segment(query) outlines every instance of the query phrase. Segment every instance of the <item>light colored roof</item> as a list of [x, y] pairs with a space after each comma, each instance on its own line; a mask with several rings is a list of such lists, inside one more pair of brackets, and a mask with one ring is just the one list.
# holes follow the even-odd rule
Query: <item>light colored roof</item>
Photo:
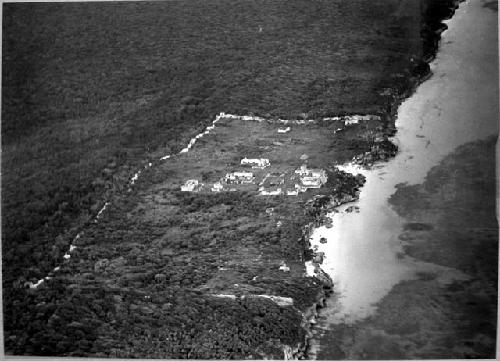
[[239, 177], [253, 177], [253, 173], [249, 172], [235, 172], [231, 174], [234, 174], [234, 176]]

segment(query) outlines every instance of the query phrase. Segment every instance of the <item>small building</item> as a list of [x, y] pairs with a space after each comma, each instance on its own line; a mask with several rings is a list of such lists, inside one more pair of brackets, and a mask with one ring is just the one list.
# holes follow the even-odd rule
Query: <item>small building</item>
[[188, 192], [195, 192], [200, 190], [203, 185], [203, 184], [198, 182], [198, 180], [194, 179], [189, 179], [191, 180], [187, 180], [184, 185], [181, 186], [181, 191]]
[[286, 133], [290, 131], [292, 129], [289, 127], [285, 127], [287, 128], [278, 128], [278, 133]]
[[328, 179], [326, 171], [322, 169], [311, 169], [310, 171], [310, 175], [319, 179], [322, 183], [326, 183]]
[[302, 185], [307, 188], [320, 188], [322, 185], [322, 183], [320, 179], [316, 177], [309, 176], [305, 176], [301, 178]]
[[309, 169], [306, 164], [302, 164], [301, 167], [300, 167], [295, 170], [295, 174], [297, 174], [301, 176], [301, 178], [306, 177], [312, 177], [319, 178], [323, 181], [321, 182], [326, 182], [327, 180], [327, 175], [325, 170], [321, 169]]
[[270, 187], [260, 187], [259, 189], [259, 193], [262, 195], [281, 195], [282, 193], [282, 188], [278, 186], [272, 186]]
[[261, 183], [259, 189], [260, 194], [265, 195], [279, 195], [283, 193], [284, 179], [284, 175], [277, 173], [271, 173], [267, 175]]
[[307, 165], [306, 164], [302, 164], [300, 167], [295, 170], [295, 174], [304, 175], [308, 173]]
[[231, 173], [227, 173], [225, 177], [224, 176], [224, 181], [229, 184], [235, 184], [233, 183], [240, 184], [246, 184], [251, 183], [253, 182], [255, 177], [254, 177], [253, 173], [249, 172], [235, 172]]
[[215, 183], [214, 183], [211, 189], [212, 192], [218, 192], [223, 191], [224, 188], [220, 181]]
[[244, 165], [251, 165], [253, 169], [254, 168], [263, 169], [269, 166], [270, 164], [269, 159], [249, 159], [245, 157], [241, 160], [241, 164]]
[[307, 187], [303, 185], [301, 181], [298, 182], [300, 183], [295, 184], [295, 188], [297, 191], [297, 193], [306, 192], [308, 188]]
[[234, 172], [233, 175], [239, 179], [248, 181], [252, 181], [254, 178], [254, 176], [252, 172]]
[[349, 117], [345, 119], [344, 123], [345, 125], [349, 125], [358, 124], [359, 123], [359, 119], [356, 117]]
[[308, 169], [304, 163], [301, 167], [295, 170], [295, 174], [299, 176], [298, 184], [296, 184], [296, 189], [300, 192], [305, 192], [309, 188], [319, 188], [327, 182], [327, 175], [325, 170], [321, 169]]
[[285, 262], [281, 262], [279, 269], [280, 270], [285, 272], [289, 272], [290, 271], [290, 267], [286, 265], [286, 263]]

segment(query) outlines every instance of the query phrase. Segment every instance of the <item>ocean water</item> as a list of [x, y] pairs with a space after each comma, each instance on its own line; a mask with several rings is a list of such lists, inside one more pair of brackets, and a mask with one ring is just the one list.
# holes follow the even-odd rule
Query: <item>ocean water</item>
[[[400, 105], [396, 124], [398, 131], [393, 141], [399, 146], [400, 151], [394, 159], [367, 170], [348, 164], [343, 167], [346, 171], [364, 174], [367, 180], [357, 202], [339, 207], [338, 213], [332, 213], [333, 228], [319, 227], [313, 234], [311, 243], [326, 255], [322, 267], [332, 278], [335, 284], [335, 293], [322, 313], [321, 320], [318, 325], [317, 337], [313, 340], [310, 355], [313, 359], [321, 342], [321, 329], [327, 329], [333, 325], [358, 321], [376, 312], [376, 305], [398, 282], [415, 277], [416, 272], [432, 266], [415, 260], [404, 255], [398, 237], [402, 230], [402, 220], [390, 207], [388, 199], [396, 190], [396, 186], [401, 183], [414, 184], [422, 183], [429, 170], [460, 145], [498, 133], [498, 78], [498, 36], [497, 13], [483, 6], [484, 1], [474, 0], [461, 4], [454, 17], [446, 22], [449, 28], [442, 35], [441, 45], [436, 58], [431, 65], [433, 76], [418, 87], [415, 93]], [[442, 269], [443, 276], [453, 279], [464, 276], [451, 270]], [[350, 212], [345, 211], [352, 205], [360, 208]], [[326, 245], [319, 242], [321, 237], [327, 238]]]

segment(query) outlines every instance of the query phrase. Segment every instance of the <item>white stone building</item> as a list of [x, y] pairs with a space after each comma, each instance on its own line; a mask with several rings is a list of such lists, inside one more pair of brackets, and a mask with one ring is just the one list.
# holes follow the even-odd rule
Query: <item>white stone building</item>
[[224, 189], [222, 184], [220, 183], [222, 182], [217, 182], [215, 183], [214, 183], [211, 189], [211, 191], [215, 192], [219, 192], [223, 190]]
[[202, 188], [203, 184], [198, 182], [198, 180], [194, 179], [190, 179], [186, 181], [184, 185], [181, 185], [181, 191], [188, 192], [194, 192], [198, 191]]
[[302, 192], [303, 192], [309, 188], [319, 188], [327, 182], [327, 175], [325, 170], [321, 169], [308, 169], [304, 163], [301, 167], [295, 170], [295, 174], [298, 174], [300, 177], [300, 184], [297, 185], [297, 189]]
[[260, 187], [259, 190], [259, 194], [262, 195], [280, 195], [283, 193], [281, 187], [272, 186], [274, 187], [267, 187], [269, 188], [264, 187]]
[[244, 165], [251, 165], [253, 169], [254, 168], [263, 169], [269, 166], [270, 164], [269, 159], [249, 159], [245, 157], [241, 160], [241, 164]]
[[316, 177], [310, 176], [305, 176], [301, 178], [302, 185], [306, 188], [320, 188], [322, 185], [322, 183], [320, 179]]
[[231, 173], [227, 173], [225, 177], [224, 176], [224, 181], [227, 183], [231, 183], [246, 184], [251, 183], [253, 182], [255, 177], [254, 177], [253, 173], [249, 172], [235, 172]]
[[357, 117], [353, 116], [354, 117], [349, 117], [344, 120], [344, 124], [346, 125], [350, 125], [357, 124], [359, 123], [359, 119]]

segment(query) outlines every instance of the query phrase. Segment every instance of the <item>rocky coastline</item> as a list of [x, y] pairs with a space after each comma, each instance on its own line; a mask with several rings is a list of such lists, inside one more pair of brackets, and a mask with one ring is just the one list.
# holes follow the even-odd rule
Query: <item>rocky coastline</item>
[[[419, 85], [424, 82], [432, 76], [429, 64], [434, 60], [439, 47], [442, 32], [448, 28], [442, 21], [452, 18], [459, 4], [466, 0], [444, 0], [432, 5], [429, 1], [423, 17], [421, 34], [424, 51], [420, 59], [412, 59], [413, 65], [405, 87], [398, 92], [391, 93], [391, 98], [388, 103], [387, 112], [381, 116], [387, 121], [387, 126], [378, 128], [374, 138], [374, 143], [369, 151], [352, 157], [353, 163], [366, 167], [371, 167], [375, 162], [387, 161], [398, 153], [398, 147], [388, 139], [396, 134], [397, 130], [395, 126], [398, 109], [402, 102], [413, 94]], [[319, 275], [324, 288], [317, 293], [317, 300], [304, 315], [301, 326], [306, 332], [305, 340], [293, 349], [285, 349], [285, 359], [308, 359], [309, 341], [312, 337], [312, 333], [318, 314], [324, 306], [327, 299], [334, 290], [334, 284], [329, 275], [321, 269], [322, 257], [309, 248], [312, 255], [312, 262]], [[354, 194], [340, 198], [324, 196], [318, 196], [312, 199], [308, 205], [319, 201], [327, 206], [313, 207], [317, 213], [317, 219], [304, 227], [303, 237], [308, 241], [313, 227], [317, 227], [322, 225], [330, 219], [325, 216], [327, 212], [334, 211], [337, 206], [357, 200], [364, 182], [364, 177], [356, 178], [358, 188], [354, 188]]]
[[313, 336], [312, 331], [321, 308], [324, 307], [326, 300], [333, 291], [334, 287], [334, 283], [329, 275], [321, 269], [322, 259], [322, 255], [311, 248], [310, 240], [311, 234], [314, 228], [326, 223], [329, 219], [326, 215], [340, 205], [346, 203], [351, 202], [357, 199], [359, 195], [359, 188], [364, 182], [364, 178], [351, 176], [344, 172], [338, 171], [345, 178], [351, 178], [351, 186], [348, 192], [335, 195], [318, 195], [314, 197], [306, 203], [306, 208], [309, 214], [313, 215], [315, 220], [303, 227], [300, 243], [305, 244], [305, 248], [307, 253], [306, 261], [306, 265], [312, 268], [314, 273], [314, 277], [320, 281], [322, 286], [315, 296], [315, 300], [312, 305], [305, 310], [302, 314], [301, 328], [305, 331], [304, 340], [299, 342], [295, 347], [285, 346], [284, 351], [285, 360], [301, 360], [307, 358], [307, 350], [309, 346], [309, 341]]

